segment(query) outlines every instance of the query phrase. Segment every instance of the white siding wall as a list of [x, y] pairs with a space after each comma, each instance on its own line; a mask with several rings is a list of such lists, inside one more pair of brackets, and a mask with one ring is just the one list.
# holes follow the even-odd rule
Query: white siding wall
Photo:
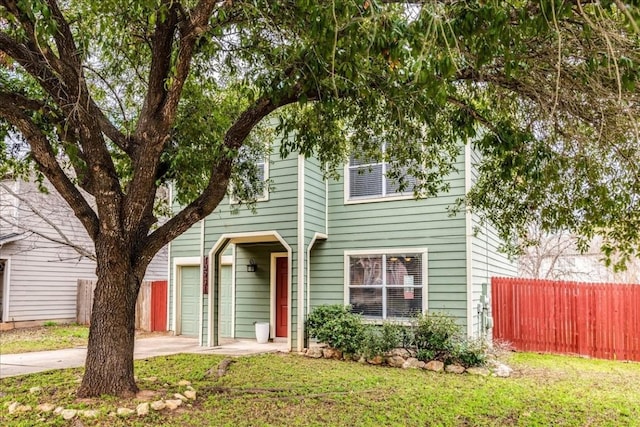
[[[63, 243], [65, 238], [93, 254], [93, 245], [82, 226], [70, 209], [55, 191], [45, 194], [39, 192], [33, 183], [3, 183], [10, 186], [12, 191], [19, 192], [26, 201], [16, 202], [15, 198], [0, 186], [0, 199], [2, 218], [0, 222], [0, 235], [18, 231], [23, 233], [22, 238], [0, 246], [0, 259], [8, 260], [9, 281], [5, 283], [3, 298], [8, 298], [8, 309], [2, 315], [2, 321], [63, 320], [76, 319], [76, 307], [77, 279], [95, 280], [95, 263]], [[146, 278], [152, 280], [167, 279], [167, 259], [166, 248], [153, 260]], [[17, 214], [7, 218], [8, 205], [17, 206]], [[32, 207], [39, 211], [53, 226], [34, 213]]]

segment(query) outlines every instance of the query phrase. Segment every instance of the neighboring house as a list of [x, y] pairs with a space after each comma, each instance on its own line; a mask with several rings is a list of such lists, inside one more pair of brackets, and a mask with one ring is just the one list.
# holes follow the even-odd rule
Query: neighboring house
[[[226, 198], [214, 212], [170, 244], [169, 327], [177, 334], [198, 337], [203, 346], [213, 346], [227, 338], [254, 339], [254, 322], [270, 322], [270, 338], [288, 342], [290, 349], [302, 349], [306, 344], [304, 321], [310, 310], [322, 304], [351, 304], [353, 309], [373, 321], [405, 321], [415, 313], [429, 311], [445, 312], [455, 317], [471, 337], [488, 334], [490, 310], [490, 278], [495, 275], [514, 276], [517, 268], [496, 250], [499, 243], [494, 232], [485, 227], [475, 236], [476, 217], [467, 212], [451, 217], [447, 208], [466, 192], [477, 175], [472, 165], [478, 158], [467, 146], [458, 159], [458, 173], [449, 177], [450, 191], [435, 198], [415, 200], [412, 192], [398, 193], [395, 185], [384, 177], [385, 164], [350, 164], [345, 166], [341, 179], [325, 181], [317, 160], [296, 155], [283, 159], [273, 154], [263, 167], [263, 175], [272, 182], [271, 189], [256, 203], [257, 213], [236, 206]], [[271, 153], [279, 153], [278, 147], [272, 147]]]
[[[78, 279], [96, 280], [93, 256], [93, 245], [86, 232], [69, 207], [54, 189], [45, 183], [49, 190], [48, 194], [40, 192], [34, 183], [4, 180], [0, 182], [0, 321], [4, 323], [11, 322], [11, 326], [29, 325], [33, 321], [40, 323], [45, 321], [72, 322], [76, 320], [76, 311]], [[167, 254], [165, 249], [155, 258], [147, 272], [146, 280], [167, 280]]]
[[625, 271], [615, 271], [613, 267], [605, 265], [605, 257], [602, 251], [602, 239], [598, 237], [593, 238], [587, 251], [582, 254], [578, 249], [576, 238], [566, 233], [551, 234], [549, 235], [538, 232], [534, 235], [538, 241], [538, 245], [526, 248], [524, 254], [519, 257], [519, 277], [569, 281], [576, 281], [596, 283], [640, 283], [640, 259], [632, 258], [627, 262]]

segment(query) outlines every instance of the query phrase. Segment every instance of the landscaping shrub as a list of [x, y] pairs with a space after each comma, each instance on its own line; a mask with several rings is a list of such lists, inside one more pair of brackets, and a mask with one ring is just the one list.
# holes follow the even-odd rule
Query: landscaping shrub
[[376, 356], [381, 356], [387, 353], [393, 349], [402, 346], [405, 328], [401, 325], [390, 322], [385, 322], [381, 325], [364, 325], [363, 336], [361, 347], [358, 353], [367, 358], [372, 358]]
[[432, 360], [440, 360], [444, 362], [449, 358], [454, 346], [454, 340], [458, 339], [461, 335], [461, 327], [455, 322], [453, 318], [441, 313], [428, 313], [419, 315], [415, 320], [414, 335], [414, 345], [418, 353], [418, 359], [425, 361]]
[[316, 308], [310, 313], [306, 322], [306, 326], [310, 336], [343, 352], [349, 354], [357, 354], [362, 346], [362, 341], [364, 333], [364, 326], [360, 316], [351, 312], [349, 306], [335, 305], [324, 305]]
[[476, 339], [462, 338], [454, 342], [450, 353], [451, 363], [457, 363], [465, 367], [480, 366], [485, 364], [487, 360], [487, 353], [488, 349], [485, 341]]
[[347, 354], [353, 354], [371, 358], [384, 355], [395, 348], [402, 347], [415, 351], [417, 360], [425, 361], [438, 360], [447, 364], [456, 363], [466, 367], [483, 365], [486, 361], [487, 348], [483, 340], [473, 340], [465, 337], [462, 329], [453, 318], [441, 313], [419, 314], [409, 326], [386, 321], [382, 325], [364, 324], [360, 315], [352, 313], [349, 306], [337, 305], [324, 305], [316, 308], [310, 313], [306, 321], [306, 326], [309, 336]]

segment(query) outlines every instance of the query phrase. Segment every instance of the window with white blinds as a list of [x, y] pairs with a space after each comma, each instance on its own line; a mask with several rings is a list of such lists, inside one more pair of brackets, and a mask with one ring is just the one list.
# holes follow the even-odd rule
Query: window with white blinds
[[367, 318], [378, 319], [407, 319], [423, 311], [424, 271], [424, 252], [413, 251], [409, 252], [391, 252], [385, 253], [369, 253], [349, 254], [345, 256], [348, 267], [347, 299], [352, 308], [353, 312], [361, 314]]
[[[386, 161], [378, 162], [372, 159], [362, 159], [353, 154], [349, 160], [347, 177], [348, 183], [348, 200], [361, 200], [412, 195], [415, 182], [415, 178], [406, 175], [406, 169], [403, 177], [404, 183], [404, 187], [401, 192], [399, 179], [392, 178], [388, 172], [390, 172], [392, 164]], [[381, 147], [383, 154], [387, 148], [386, 144], [382, 144]]]

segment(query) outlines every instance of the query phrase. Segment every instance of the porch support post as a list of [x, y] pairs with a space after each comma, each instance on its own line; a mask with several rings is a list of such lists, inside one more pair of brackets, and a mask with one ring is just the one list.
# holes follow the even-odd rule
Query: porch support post
[[212, 318], [210, 322], [210, 327], [212, 330], [212, 346], [219, 346], [219, 312], [218, 308], [219, 300], [219, 280], [220, 258], [220, 252], [216, 252], [214, 256], [209, 258], [210, 270], [210, 287], [209, 292], [212, 293], [213, 298], [211, 298], [210, 303], [211, 304], [210, 311]]

